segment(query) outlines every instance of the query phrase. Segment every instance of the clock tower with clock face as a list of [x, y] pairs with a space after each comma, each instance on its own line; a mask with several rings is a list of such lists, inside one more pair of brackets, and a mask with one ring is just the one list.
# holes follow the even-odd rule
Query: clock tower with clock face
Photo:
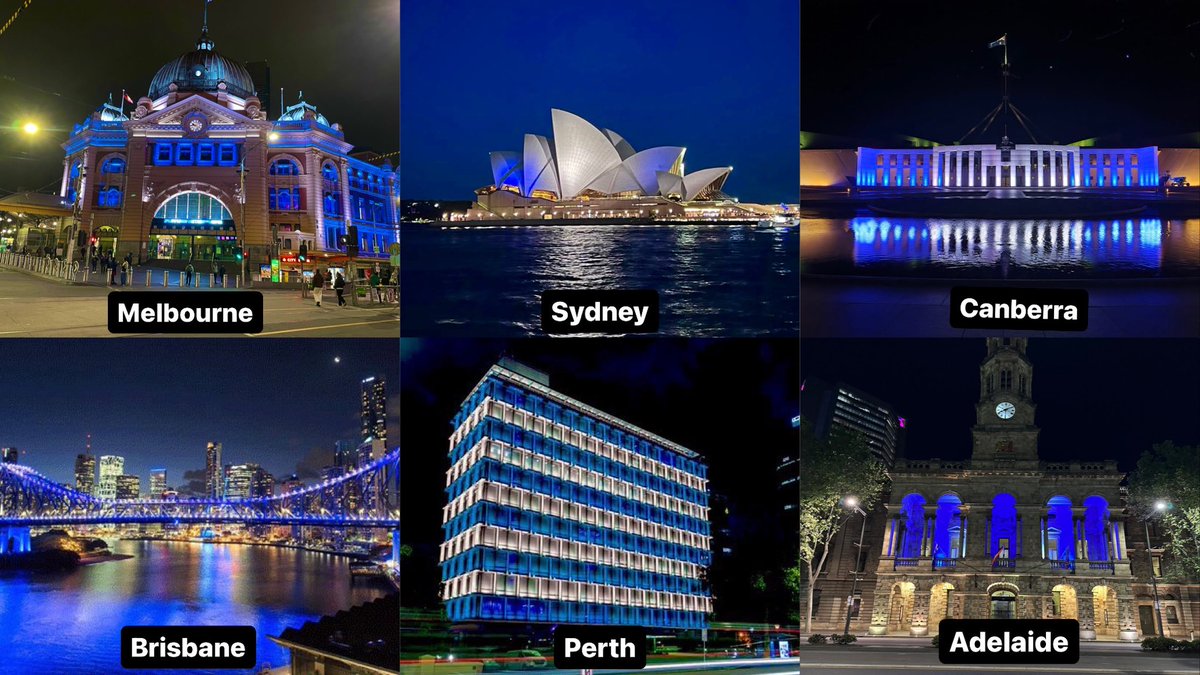
[[1034, 423], [1036, 406], [1032, 400], [1032, 366], [1026, 355], [1027, 338], [988, 338], [987, 343], [987, 355], [980, 368], [980, 396], [976, 408], [976, 423], [972, 429], [973, 441], [972, 465], [978, 468], [989, 466], [1012, 468], [1037, 468], [1037, 443], [1039, 430]]

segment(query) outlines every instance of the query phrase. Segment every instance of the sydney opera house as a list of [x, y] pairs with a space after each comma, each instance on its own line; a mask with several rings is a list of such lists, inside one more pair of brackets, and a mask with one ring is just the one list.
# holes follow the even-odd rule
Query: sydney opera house
[[526, 133], [521, 151], [497, 151], [490, 154], [493, 183], [476, 190], [476, 200], [465, 214], [447, 214], [447, 219], [459, 221], [516, 220], [524, 221], [573, 220], [625, 222], [699, 220], [756, 221], [774, 214], [777, 207], [742, 203], [722, 191], [733, 167], [706, 168], [686, 174], [684, 167], [685, 147], [661, 146], [637, 151], [622, 136], [612, 130], [598, 128], [581, 117], [562, 110], [551, 109], [553, 138]]

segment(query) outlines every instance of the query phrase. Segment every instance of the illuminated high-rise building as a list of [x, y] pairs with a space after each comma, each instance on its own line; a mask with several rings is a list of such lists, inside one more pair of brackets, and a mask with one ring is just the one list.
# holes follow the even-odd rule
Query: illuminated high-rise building
[[549, 376], [506, 359], [491, 367], [462, 404], [454, 419], [449, 444], [450, 467], [446, 479], [448, 503], [443, 511], [444, 542], [439, 551], [445, 602], [450, 621], [640, 625], [662, 629], [704, 628], [712, 605], [703, 578], [711, 559], [707, 468], [697, 453], [549, 388]]
[[384, 377], [374, 376], [361, 381], [361, 406], [360, 410], [361, 428], [361, 441], [368, 441], [376, 439], [386, 442], [387, 435], [386, 422], [386, 389]]
[[334, 457], [334, 466], [341, 467], [353, 467], [355, 463], [355, 456], [357, 444], [347, 440], [340, 440], [335, 442]]
[[96, 460], [95, 456], [88, 453], [78, 454], [75, 463], [74, 471], [75, 477], [75, 489], [80, 492], [89, 495], [95, 495], [96, 485]]
[[275, 481], [273, 475], [260, 467], [258, 467], [252, 476], [251, 493], [251, 497], [270, 497], [274, 495]]
[[252, 489], [255, 473], [260, 470], [259, 465], [251, 463], [230, 465], [225, 468], [225, 498], [231, 500], [246, 499], [252, 496]]
[[103, 499], [117, 499], [117, 478], [124, 474], [124, 458], [120, 456], [105, 455], [99, 457], [99, 476], [97, 496]]
[[132, 500], [140, 498], [140, 477], [136, 475], [123, 474], [116, 476], [116, 490], [115, 495], [116, 499], [125, 500]]
[[206, 497], [213, 499], [219, 499], [224, 497], [224, 483], [223, 466], [221, 462], [222, 447], [221, 443], [208, 442], [206, 449]]
[[166, 475], [166, 468], [155, 468], [151, 470], [149, 481], [149, 496], [153, 499], [163, 499], [163, 493], [167, 490]]

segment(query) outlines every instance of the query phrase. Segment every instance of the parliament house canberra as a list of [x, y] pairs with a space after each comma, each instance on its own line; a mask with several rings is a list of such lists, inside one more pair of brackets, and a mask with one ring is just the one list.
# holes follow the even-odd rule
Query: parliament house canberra
[[205, 26], [194, 48], [163, 65], [152, 78], [147, 93], [132, 104], [132, 111], [107, 103], [76, 127], [63, 145], [65, 156], [60, 195], [78, 220], [80, 242], [90, 241], [94, 253], [112, 252], [118, 257], [210, 266], [235, 259], [240, 248], [249, 264], [267, 263], [274, 259], [294, 263], [303, 244], [313, 262], [345, 263], [348, 258], [386, 259], [389, 247], [398, 240], [397, 177], [391, 166], [370, 152], [355, 152], [343, 129], [303, 99], [279, 111], [278, 119], [269, 119], [259, 87], [246, 66], [217, 52]]
[[733, 167], [706, 168], [688, 173], [684, 170], [685, 147], [662, 146], [636, 151], [622, 136], [612, 130], [598, 128], [581, 117], [562, 110], [551, 109], [553, 138], [526, 133], [521, 151], [497, 151], [490, 154], [493, 183], [476, 190], [476, 200], [465, 213], [445, 213], [446, 220], [469, 222], [500, 220], [543, 221], [567, 220], [626, 222], [672, 221], [757, 221], [780, 214], [782, 206], [742, 203], [722, 191]]
[[[972, 450], [969, 460], [901, 459], [889, 471], [892, 487], [884, 505], [869, 515], [862, 555], [856, 555], [857, 523], [843, 529], [832, 544], [828, 569], [815, 584], [813, 630], [842, 630], [849, 606], [852, 633], [904, 636], [936, 635], [941, 619], [1065, 618], [1079, 620], [1081, 640], [1134, 640], [1159, 633], [1153, 594], [1158, 593], [1166, 636], [1187, 638], [1200, 621], [1200, 584], [1171, 582], [1161, 577], [1162, 532], [1127, 509], [1123, 474], [1112, 460], [1045, 461], [1039, 458], [1032, 366], [1025, 338], [989, 338], [980, 376], [975, 425], [971, 428]], [[1148, 559], [1144, 539], [1153, 540]]]

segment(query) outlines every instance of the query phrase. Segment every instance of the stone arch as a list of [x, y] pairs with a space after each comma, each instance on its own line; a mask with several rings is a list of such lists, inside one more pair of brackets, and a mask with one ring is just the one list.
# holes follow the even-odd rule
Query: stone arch
[[1046, 618], [1067, 619], [1079, 619], [1077, 590], [1073, 584], [1064, 583], [1053, 586], [1051, 590], [1051, 602], [1047, 608], [1048, 612]]
[[[106, 173], [104, 170], [106, 165], [110, 160], [117, 159], [121, 160], [124, 164], [123, 169], [120, 173], [125, 173], [128, 168], [128, 160], [124, 151], [112, 151], [99, 156], [96, 165], [98, 168], [97, 173], [103, 175]], [[119, 173], [117, 172], [107, 172], [109, 173]]]
[[1104, 497], [1099, 495], [1091, 495], [1084, 498], [1082, 502], [1084, 509], [1083, 520], [1083, 532], [1080, 538], [1083, 546], [1082, 557], [1090, 561], [1107, 562], [1112, 560], [1112, 556], [1110, 536], [1111, 529], [1109, 525], [1111, 510], [1108, 500]]
[[916, 590], [915, 585], [911, 582], [895, 582], [891, 587], [889, 594], [889, 603], [887, 627], [889, 633], [894, 632], [907, 632], [911, 630]]
[[1054, 561], [1068, 561], [1076, 559], [1076, 538], [1073, 509], [1074, 501], [1061, 492], [1050, 497], [1046, 502], [1047, 513], [1045, 523], [1046, 560]]
[[1117, 637], [1119, 622], [1119, 603], [1116, 589], [1106, 584], [1098, 584], [1091, 587], [1092, 613], [1092, 619], [1096, 636], [1100, 636]]
[[187, 181], [178, 183], [156, 193], [148, 203], [146, 211], [151, 218], [157, 212], [159, 208], [173, 197], [190, 192], [196, 192], [209, 195], [218, 201], [229, 210], [240, 233], [243, 224], [238, 220], [239, 216], [238, 206], [240, 202], [234, 195], [222, 189], [208, 183], [193, 181]]
[[296, 166], [298, 173], [295, 175], [303, 175], [305, 167], [301, 158], [291, 153], [283, 152], [285, 153], [272, 154], [269, 159], [268, 164], [268, 174], [270, 175], [271, 166], [283, 161], [290, 161]]
[[927, 502], [924, 496], [917, 492], [909, 492], [901, 500], [902, 530], [896, 557], [901, 558], [918, 558], [923, 556], [926, 536], [926, 522], [925, 507]]
[[951, 582], [942, 581], [932, 585], [930, 590], [929, 613], [929, 631], [932, 635], [940, 632], [938, 627], [942, 619], [955, 618], [952, 598], [955, 587]]

